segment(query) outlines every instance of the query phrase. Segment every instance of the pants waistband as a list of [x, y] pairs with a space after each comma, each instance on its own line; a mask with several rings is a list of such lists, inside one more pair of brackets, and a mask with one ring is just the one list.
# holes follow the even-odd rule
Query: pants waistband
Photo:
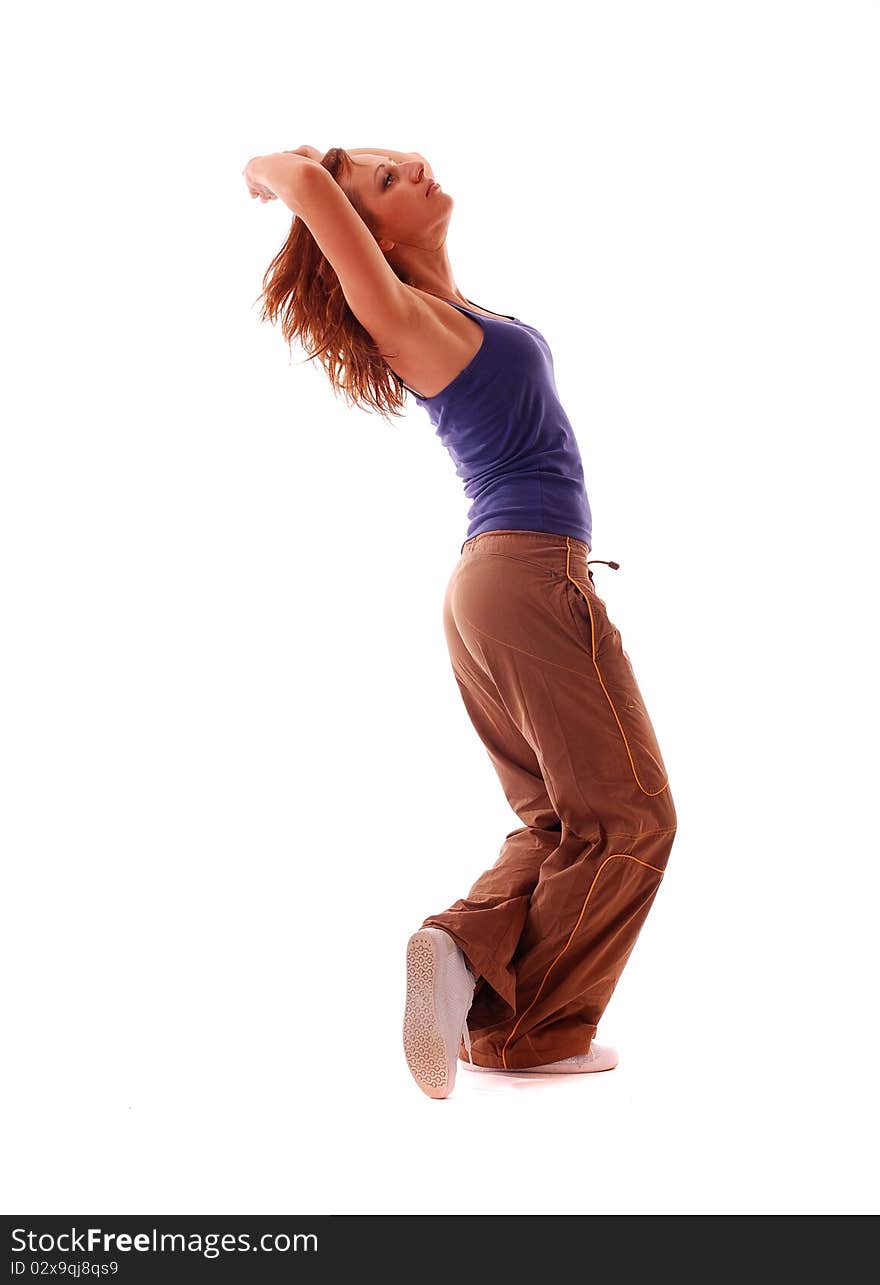
[[465, 540], [461, 547], [461, 558], [466, 559], [490, 553], [505, 553], [574, 577], [587, 575], [592, 582], [593, 576], [588, 563], [603, 562], [614, 570], [619, 568], [618, 562], [599, 559], [589, 559], [590, 546], [580, 539], [566, 534], [529, 530], [504, 529], [485, 532]]

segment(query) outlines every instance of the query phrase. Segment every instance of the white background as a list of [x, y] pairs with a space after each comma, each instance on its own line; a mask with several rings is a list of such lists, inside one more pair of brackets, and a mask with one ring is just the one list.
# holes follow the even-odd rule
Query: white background
[[[21, 7], [6, 19], [3, 60], [3, 413], [0, 503], [3, 1005], [1, 1206], [8, 1213], [877, 1214], [877, 440], [880, 427], [880, 168], [880, 5], [869, 0], [409, 5], [176, 3]], [[257, 316], [262, 276], [290, 230], [289, 210], [249, 199], [241, 171], [251, 156], [306, 144], [419, 150], [455, 203], [448, 241], [457, 289], [486, 308], [529, 320], [552, 344], [559, 390], [581, 447], [594, 522], [595, 583], [625, 641], [663, 749], [680, 823], [666, 878], [599, 1032], [622, 1058], [615, 1073], [550, 1080], [460, 1074], [453, 1097], [431, 1102], [410, 1080], [401, 1048], [405, 940], [426, 916], [463, 895], [517, 823], [459, 699], [442, 636], [441, 599], [466, 530], [468, 501], [426, 414], [411, 401], [395, 426], [335, 398], [324, 373]]]

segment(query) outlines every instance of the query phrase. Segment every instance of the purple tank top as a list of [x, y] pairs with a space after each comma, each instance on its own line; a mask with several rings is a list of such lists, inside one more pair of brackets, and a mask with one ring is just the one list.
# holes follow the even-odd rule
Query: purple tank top
[[446, 300], [475, 318], [484, 331], [482, 345], [468, 364], [437, 396], [423, 397], [404, 384], [427, 414], [453, 461], [467, 497], [472, 500], [466, 538], [491, 530], [518, 529], [567, 534], [592, 545], [592, 519], [578, 443], [557, 393], [551, 350], [541, 332], [516, 318], [490, 317]]

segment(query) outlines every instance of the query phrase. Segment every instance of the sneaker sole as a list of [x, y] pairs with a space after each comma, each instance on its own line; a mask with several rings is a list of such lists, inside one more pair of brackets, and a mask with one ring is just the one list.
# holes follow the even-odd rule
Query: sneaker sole
[[406, 961], [407, 973], [407, 986], [403, 1030], [404, 1051], [411, 1074], [423, 1092], [432, 1098], [445, 1098], [452, 1091], [455, 1067], [450, 1075], [446, 1052], [436, 1015], [434, 997], [437, 961], [432, 937], [416, 931], [408, 940]]

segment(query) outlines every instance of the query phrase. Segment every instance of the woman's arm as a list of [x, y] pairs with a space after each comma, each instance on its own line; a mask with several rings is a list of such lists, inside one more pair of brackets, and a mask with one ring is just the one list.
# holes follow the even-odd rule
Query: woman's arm
[[295, 153], [306, 156], [321, 163], [324, 154], [318, 149], [309, 145], [304, 145], [297, 149], [293, 149]]
[[414, 156], [421, 156], [417, 153], [405, 153], [385, 148], [379, 148], [365, 147], [363, 148], [350, 148], [346, 149], [350, 155], [355, 156], [362, 154], [370, 154], [389, 157], [396, 162], [402, 162], [410, 159]]
[[304, 154], [302, 150], [280, 152], [252, 158], [242, 171], [252, 195], [262, 195], [266, 193], [276, 197], [280, 196], [282, 191], [288, 191], [291, 185], [305, 169], [315, 168], [322, 169], [321, 163]]

